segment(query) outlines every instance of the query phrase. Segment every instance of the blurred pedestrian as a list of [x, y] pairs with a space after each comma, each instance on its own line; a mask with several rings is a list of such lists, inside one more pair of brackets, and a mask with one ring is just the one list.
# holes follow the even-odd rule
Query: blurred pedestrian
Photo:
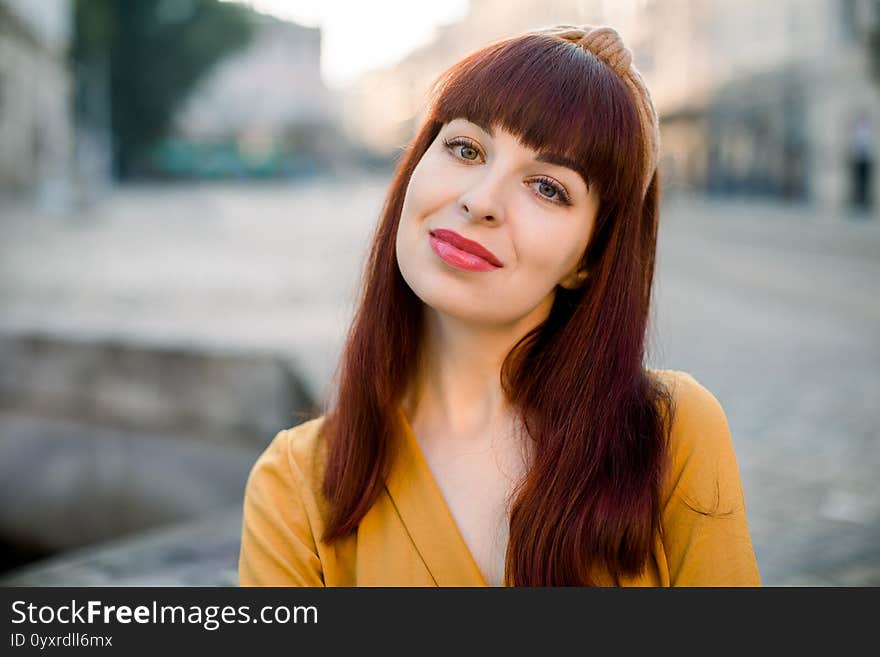
[[542, 29], [495, 42], [459, 61], [438, 78], [427, 114], [393, 178], [371, 249], [360, 301], [340, 362], [335, 395], [324, 415], [278, 433], [252, 469], [246, 488], [239, 574], [241, 585], [379, 586], [420, 585], [760, 585], [736, 459], [725, 413], [714, 395], [684, 371], [647, 369], [644, 364], [659, 215], [659, 126], [651, 98], [626, 46], [612, 27], [564, 26]]
[[851, 204], [858, 212], [867, 214], [873, 204], [873, 189], [872, 191], [874, 160], [874, 135], [870, 118], [862, 112], [856, 119], [853, 124], [850, 136], [849, 149], [849, 155], [851, 186]]

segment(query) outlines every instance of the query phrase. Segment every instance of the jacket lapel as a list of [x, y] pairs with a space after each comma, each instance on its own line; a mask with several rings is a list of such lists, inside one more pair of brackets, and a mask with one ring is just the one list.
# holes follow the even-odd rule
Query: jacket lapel
[[393, 443], [394, 447], [391, 467], [386, 483], [386, 489], [402, 522], [406, 528], [414, 546], [438, 586], [487, 586], [462, 536], [423, 455], [404, 412], [399, 409], [399, 429]]

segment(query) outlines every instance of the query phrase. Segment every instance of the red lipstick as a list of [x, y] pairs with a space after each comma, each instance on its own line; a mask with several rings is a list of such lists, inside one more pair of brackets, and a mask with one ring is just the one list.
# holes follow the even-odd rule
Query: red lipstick
[[449, 264], [458, 268], [470, 271], [488, 271], [503, 267], [502, 263], [493, 253], [477, 242], [466, 238], [453, 231], [445, 229], [430, 230], [431, 247], [438, 256]]

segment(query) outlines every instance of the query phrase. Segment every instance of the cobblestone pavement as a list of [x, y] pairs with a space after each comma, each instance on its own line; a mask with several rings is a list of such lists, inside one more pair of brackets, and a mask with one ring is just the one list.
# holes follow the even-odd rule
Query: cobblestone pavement
[[[688, 371], [717, 396], [727, 414], [739, 460], [754, 546], [765, 585], [880, 585], [880, 338], [880, 310], [876, 290], [880, 282], [880, 221], [827, 216], [809, 207], [794, 208], [764, 203], [722, 202], [670, 199], [662, 214], [650, 365]], [[306, 374], [317, 397], [325, 396], [351, 310], [366, 246], [382, 203], [387, 178], [289, 185], [129, 188], [115, 193], [97, 208], [68, 216], [48, 216], [11, 206], [0, 207], [0, 330], [116, 337], [158, 343], [243, 347], [289, 352]]]
[[880, 304], [876, 301], [880, 275], [880, 224], [819, 215], [806, 209], [796, 212], [765, 206], [682, 203], [669, 206], [661, 239], [657, 306], [658, 360], [671, 368], [688, 370], [715, 394], [726, 410], [741, 469], [752, 536], [764, 583], [780, 585], [880, 585], [880, 448]]

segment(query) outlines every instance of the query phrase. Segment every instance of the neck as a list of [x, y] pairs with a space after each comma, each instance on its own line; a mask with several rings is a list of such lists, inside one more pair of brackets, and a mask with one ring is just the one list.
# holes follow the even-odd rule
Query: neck
[[404, 401], [404, 410], [414, 426], [443, 427], [443, 433], [449, 437], [465, 440], [477, 440], [495, 428], [505, 426], [511, 416], [511, 409], [502, 390], [500, 378], [502, 364], [513, 346], [530, 330], [546, 317], [546, 311], [540, 309], [512, 325], [477, 325], [457, 319], [426, 306], [425, 328], [419, 372]]

